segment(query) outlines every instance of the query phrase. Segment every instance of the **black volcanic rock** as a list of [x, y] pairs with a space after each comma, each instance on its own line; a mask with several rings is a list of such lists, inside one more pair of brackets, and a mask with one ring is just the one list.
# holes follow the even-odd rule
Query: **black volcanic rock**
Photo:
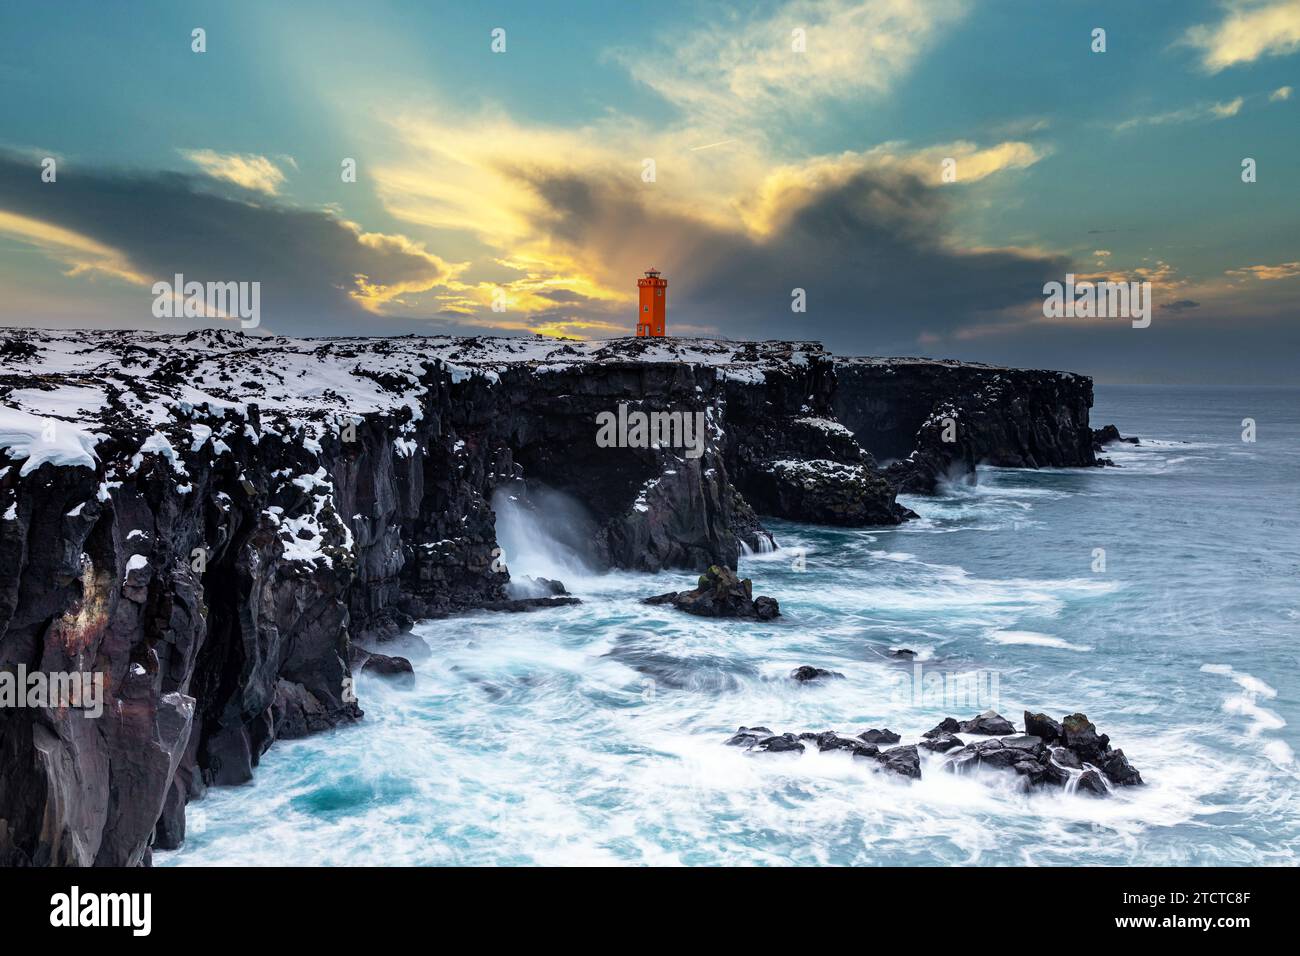
[[1038, 733], [1019, 734], [971, 743], [959, 750], [948, 752], [947, 769], [959, 772], [977, 766], [1012, 770], [1023, 778], [1027, 786], [1063, 786], [1076, 777], [1075, 792], [1103, 796], [1109, 792], [1106, 781], [1118, 786], [1137, 786], [1143, 783], [1140, 773], [1129, 763], [1122, 750], [1110, 749], [1108, 736], [1097, 734], [1095, 726], [1082, 714], [1069, 715], [1059, 723], [1041, 714], [1026, 712], [1026, 727]]
[[934, 739], [946, 734], [952, 734], [961, 730], [961, 725], [955, 718], [947, 717], [942, 720], [938, 725], [930, 730], [925, 732], [922, 736], [927, 739]]
[[523, 584], [544, 592], [544, 596], [569, 596], [569, 592], [561, 581], [540, 577], [534, 577], [524, 576], [518, 580]]
[[872, 744], [887, 744], [898, 743], [901, 739], [900, 735], [891, 731], [886, 728], [885, 730], [872, 729], [864, 732], [858, 735], [860, 739]]
[[897, 747], [880, 753], [877, 758], [882, 768], [890, 772], [912, 779], [920, 779], [921, 775], [919, 754], [916, 745], [909, 745], [904, 747]]
[[942, 753], [958, 748], [964, 747], [965, 743], [959, 738], [947, 732], [940, 732], [931, 737], [924, 739], [919, 743], [919, 747], [933, 752]]
[[731, 569], [714, 565], [700, 576], [697, 588], [689, 591], [671, 592], [644, 599], [643, 604], [668, 604], [688, 613], [700, 616], [769, 620], [779, 615], [779, 606], [774, 599], [762, 597], [755, 600], [752, 596], [752, 583], [750, 579], [740, 579]]
[[[1064, 729], [1065, 738], [1074, 743], [1058, 745], [1040, 735], [1014, 733], [966, 743], [950, 732], [962, 725], [949, 717], [923, 736], [921, 743], [880, 751], [878, 743], [896, 743], [901, 737], [891, 731], [872, 730], [855, 737], [846, 737], [833, 731], [774, 734], [768, 727], [742, 727], [725, 743], [760, 752], [803, 752], [808, 744], [815, 743], [819, 752], [847, 751], [856, 759], [869, 759], [879, 764], [883, 770], [913, 779], [921, 778], [921, 749], [934, 753], [948, 772], [963, 773], [979, 768], [1015, 773], [1024, 788], [1069, 787], [1075, 792], [1099, 796], [1107, 796], [1112, 786], [1139, 786], [1144, 782], [1120, 750], [1110, 750], [1107, 736], [1096, 734], [1094, 726], [1081, 714], [1070, 715], [1058, 725], [1044, 715], [1027, 712], [1027, 725], [1051, 734], [1055, 725]], [[990, 711], [964, 723], [979, 727], [1010, 725], [1007, 721]]]
[[772, 730], [765, 727], [757, 727], [751, 728], [742, 726], [738, 728], [738, 732], [726, 741], [727, 745], [749, 747], [768, 737], [773, 736]]
[[1105, 445], [1116, 442], [1121, 442], [1136, 445], [1140, 444], [1140, 440], [1136, 437], [1126, 437], [1121, 435], [1117, 427], [1113, 424], [1109, 424], [1099, 429], [1092, 429], [1094, 451], [1100, 451]]
[[1049, 744], [1053, 744], [1062, 738], [1062, 726], [1056, 721], [1045, 715], [1024, 711], [1025, 734], [1035, 735]]
[[1141, 775], [1131, 764], [1127, 759], [1122, 749], [1114, 749], [1102, 755], [1099, 767], [1102, 772], [1112, 783], [1122, 786], [1143, 785]]
[[798, 735], [799, 739], [812, 740], [816, 742], [820, 752], [840, 750], [846, 750], [855, 756], [864, 757], [874, 757], [879, 754], [879, 749], [856, 738], [846, 737], [832, 731], [827, 731], [820, 733], [802, 733]]
[[843, 679], [844, 675], [840, 673], [808, 665], [804, 665], [792, 670], [791, 678], [799, 682], [807, 682], [825, 678], [838, 679]]
[[985, 734], [998, 736], [1016, 733], [1014, 726], [1007, 720], [1000, 715], [990, 710], [960, 724], [959, 732]]
[[922, 735], [926, 738], [936, 738], [943, 734], [972, 733], [995, 735], [1007, 735], [1016, 733], [1014, 726], [1003, 717], [990, 710], [968, 720], [959, 722], [955, 718], [947, 717], [933, 728]]
[[1080, 777], [1076, 789], [1076, 793], [1098, 796], [1106, 796], [1109, 792], [1100, 774], [1093, 770], [1085, 770]]
[[1098, 735], [1094, 724], [1081, 712], [1064, 717], [1061, 723], [1062, 731], [1061, 735], [1065, 746], [1085, 761], [1095, 763], [1099, 762], [1102, 756], [1109, 748], [1109, 738], [1104, 735]]
[[350, 649], [349, 662], [354, 673], [368, 673], [387, 678], [404, 685], [414, 684], [414, 669], [408, 658], [392, 655], [387, 655], [362, 648], [354, 643]]
[[788, 734], [776, 735], [763, 738], [748, 749], [754, 752], [781, 753], [790, 752], [801, 753], [805, 752], [805, 746], [794, 735]]
[[901, 491], [932, 494], [940, 481], [972, 475], [977, 464], [1027, 468], [1093, 466], [1096, 462], [1088, 412], [1094, 400], [1091, 379], [1064, 372], [1015, 369], [942, 360], [836, 358], [836, 387], [833, 403], [836, 419], [850, 429], [864, 450], [880, 462], [893, 462], [885, 471], [888, 482]]

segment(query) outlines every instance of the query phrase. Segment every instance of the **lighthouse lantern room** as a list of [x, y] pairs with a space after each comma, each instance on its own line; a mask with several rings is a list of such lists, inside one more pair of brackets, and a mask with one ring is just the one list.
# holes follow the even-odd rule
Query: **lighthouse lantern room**
[[639, 290], [638, 320], [636, 330], [637, 337], [664, 337], [666, 333], [666, 298], [667, 280], [662, 278], [659, 271], [652, 267], [637, 283]]

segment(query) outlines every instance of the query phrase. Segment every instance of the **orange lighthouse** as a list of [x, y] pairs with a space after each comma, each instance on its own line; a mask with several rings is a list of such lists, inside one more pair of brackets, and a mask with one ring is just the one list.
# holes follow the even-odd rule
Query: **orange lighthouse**
[[637, 329], [636, 333], [637, 337], [666, 337], [666, 298], [667, 280], [662, 278], [659, 271], [653, 268], [646, 272], [644, 277], [637, 280], [639, 291], [639, 305]]

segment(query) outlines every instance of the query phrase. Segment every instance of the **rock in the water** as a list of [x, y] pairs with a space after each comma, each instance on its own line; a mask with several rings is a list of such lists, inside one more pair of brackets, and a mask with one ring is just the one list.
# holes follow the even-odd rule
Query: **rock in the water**
[[782, 752], [792, 752], [803, 753], [806, 747], [792, 734], [787, 734], [769, 736], [760, 740], [750, 748], [752, 751], [777, 753]]
[[775, 600], [768, 597], [752, 598], [752, 580], [739, 578], [733, 570], [713, 564], [699, 579], [697, 588], [690, 591], [672, 592], [644, 599], [643, 604], [670, 604], [685, 612], [701, 616], [769, 620], [779, 615], [779, 605]]
[[1051, 757], [1060, 767], [1077, 770], [1082, 769], [1082, 763], [1078, 757], [1071, 751], [1063, 747], [1054, 747], [1051, 751]]
[[1001, 740], [995, 739], [969, 743], [960, 751], [952, 755], [947, 766], [953, 770], [964, 770], [974, 766], [991, 766], [997, 768], [1010, 768], [1024, 757], [1017, 749], [1005, 747]]
[[929, 731], [925, 732], [922, 736], [927, 739], [931, 739], [939, 737], [940, 735], [951, 734], [961, 730], [961, 726], [959, 722], [953, 718], [947, 717]]
[[[774, 734], [768, 727], [741, 727], [726, 743], [758, 752], [804, 752], [807, 744], [815, 744], [819, 752], [848, 750], [854, 758], [871, 759], [887, 771], [916, 780], [921, 776], [919, 747], [943, 756], [946, 771], [962, 773], [978, 767], [1013, 771], [1026, 789], [1069, 786], [1070, 791], [1105, 797], [1111, 786], [1135, 786], [1143, 783], [1140, 773], [1129, 763], [1122, 750], [1110, 749], [1108, 736], [1099, 734], [1084, 714], [1072, 714], [1059, 723], [1042, 714], [1026, 712], [1026, 726], [1039, 733], [1016, 733], [1009, 721], [992, 711], [988, 711], [962, 723], [951, 717], [924, 734], [921, 743], [881, 751], [877, 744], [899, 743], [900, 735], [887, 729], [871, 729], [851, 738], [833, 731]], [[953, 733], [958, 730], [991, 735], [987, 738], [967, 743]]]
[[873, 745], [864, 743], [860, 739], [845, 737], [831, 731], [816, 734], [800, 735], [801, 739], [806, 736], [816, 741], [819, 751], [846, 750], [859, 757], [874, 757], [879, 754], [879, 749]]
[[844, 674], [808, 665], [804, 665], [795, 669], [791, 674], [792, 679], [801, 682], [807, 682], [826, 678], [833, 679], [844, 679]]
[[541, 577], [523, 576], [517, 580], [527, 589], [536, 592], [541, 592], [543, 596], [568, 596], [569, 592], [563, 583], [558, 580]]
[[889, 771], [911, 779], [920, 779], [921, 775], [919, 754], [916, 745], [909, 745], [904, 747], [897, 747], [880, 753], [877, 759], [882, 767]]
[[1099, 766], [1104, 775], [1114, 784], [1123, 786], [1143, 785], [1141, 775], [1126, 758], [1122, 749], [1115, 749], [1103, 756]]
[[1135, 786], [1143, 783], [1140, 773], [1131, 765], [1121, 750], [1111, 750], [1107, 735], [1097, 735], [1095, 726], [1082, 714], [1070, 714], [1059, 723], [1042, 714], [1025, 712], [1025, 723], [1031, 733], [1010, 735], [970, 744], [955, 752], [949, 752], [948, 770], [959, 771], [975, 766], [1011, 769], [1023, 777], [1031, 787], [1051, 785], [1062, 786], [1075, 779], [1075, 791], [1103, 796], [1109, 792], [1106, 781], [1122, 786]]
[[1062, 736], [1062, 728], [1058, 722], [1043, 714], [1024, 711], [1025, 733], [1033, 735], [1042, 739], [1046, 744], [1052, 744], [1060, 740]]
[[1016, 730], [1012, 724], [996, 712], [989, 710], [969, 720], [962, 722], [959, 729], [963, 732], [999, 736], [1015, 734]]
[[901, 739], [900, 735], [891, 731], [887, 728], [883, 730], [872, 729], [859, 734], [859, 738], [868, 743], [875, 744], [889, 744], [898, 743]]
[[943, 753], [958, 748], [964, 747], [965, 743], [959, 738], [949, 733], [941, 732], [932, 737], [921, 741], [919, 746], [932, 752]]
[[1106, 445], [1115, 442], [1122, 442], [1137, 445], [1141, 443], [1137, 437], [1126, 437], [1121, 435], [1117, 427], [1113, 424], [1109, 424], [1099, 429], [1092, 429], [1094, 451], [1100, 451]]
[[350, 651], [350, 663], [354, 672], [368, 673], [388, 678], [405, 685], [414, 683], [414, 673], [412, 663], [404, 657], [387, 655], [364, 649], [354, 644]]
[[1004, 747], [1022, 751], [1036, 756], [1043, 751], [1044, 743], [1040, 737], [1028, 734], [1017, 734], [1001, 738], [1001, 742]]
[[1065, 746], [1085, 761], [1096, 764], [1100, 763], [1104, 755], [1109, 749], [1109, 738], [1105, 735], [1097, 735], [1095, 727], [1082, 712], [1066, 716], [1062, 721], [1062, 736]]
[[1086, 770], [1079, 778], [1075, 792], [1097, 796], [1105, 796], [1110, 792], [1100, 774], [1093, 770]]
[[916, 656], [916, 652], [910, 649], [904, 648], [896, 648], [890, 650], [890, 657], [903, 660], [913, 660]]
[[750, 747], [766, 737], [771, 737], [773, 733], [769, 728], [760, 726], [752, 728], [741, 726], [735, 735], [726, 741], [726, 745]]

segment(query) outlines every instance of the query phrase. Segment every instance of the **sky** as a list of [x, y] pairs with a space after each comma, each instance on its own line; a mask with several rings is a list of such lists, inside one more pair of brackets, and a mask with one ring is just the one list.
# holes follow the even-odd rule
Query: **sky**
[[[638, 276], [655, 266], [667, 277], [669, 334], [819, 340], [839, 354], [936, 356], [1079, 371], [1105, 382], [1300, 385], [1300, 0], [792, 0], [784, 3], [638, 2], [138, 2], [126, 5], [87, 1], [0, 6], [0, 327], [239, 328], [226, 314], [158, 318], [156, 282], [258, 282], [260, 335], [542, 334], [604, 339], [634, 332]], [[1155, 309], [1145, 329], [1121, 317], [1047, 317], [1043, 287], [1070, 274], [1082, 281], [1149, 282]]]

